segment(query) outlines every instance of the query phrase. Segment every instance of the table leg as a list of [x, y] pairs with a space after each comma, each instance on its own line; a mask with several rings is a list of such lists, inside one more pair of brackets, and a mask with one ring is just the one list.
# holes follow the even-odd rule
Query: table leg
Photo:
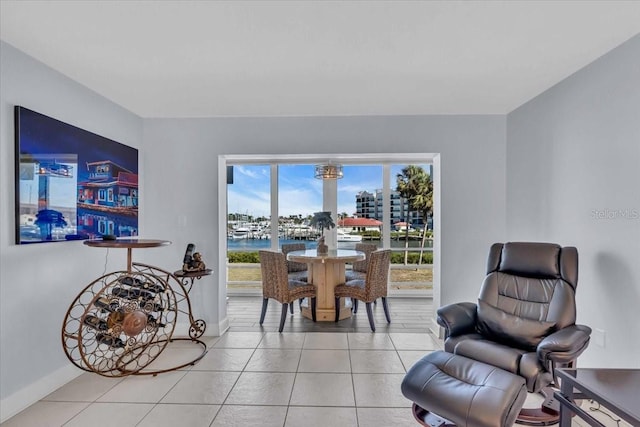
[[[570, 427], [572, 423], [571, 421], [572, 417], [572, 413], [570, 409], [567, 405], [560, 403], [560, 412], [559, 427]], [[561, 393], [571, 402], [573, 402], [573, 385], [569, 382], [571, 381], [561, 380]]]
[[[335, 302], [334, 289], [336, 285], [344, 283], [345, 277], [345, 263], [308, 263], [308, 276], [311, 283], [315, 285], [317, 290], [316, 313], [316, 317], [317, 321], [335, 321]], [[345, 305], [345, 299], [341, 299], [339, 320], [351, 317], [350, 306]], [[303, 309], [303, 315], [310, 319], [312, 318], [309, 306]]]

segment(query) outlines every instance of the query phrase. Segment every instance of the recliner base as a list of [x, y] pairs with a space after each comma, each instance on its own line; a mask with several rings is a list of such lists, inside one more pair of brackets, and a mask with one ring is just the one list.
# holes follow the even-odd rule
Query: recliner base
[[455, 425], [450, 421], [431, 412], [425, 409], [414, 403], [412, 409], [413, 414], [416, 421], [423, 426], [428, 427], [455, 427]]
[[546, 387], [538, 392], [545, 398], [540, 408], [523, 408], [518, 415], [516, 422], [517, 424], [533, 426], [547, 426], [557, 424], [559, 421], [559, 402], [555, 399], [553, 394], [554, 390], [550, 387]]

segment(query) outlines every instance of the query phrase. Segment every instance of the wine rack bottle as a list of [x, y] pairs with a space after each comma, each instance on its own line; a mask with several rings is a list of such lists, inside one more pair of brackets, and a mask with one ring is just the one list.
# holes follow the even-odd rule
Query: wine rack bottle
[[151, 303], [147, 302], [141, 305], [141, 306], [145, 311], [149, 311], [158, 312], [165, 310], [162, 304], [155, 302]]
[[120, 338], [112, 336], [112, 335], [102, 333], [98, 333], [96, 336], [97, 341], [110, 347], [115, 348], [124, 348], [125, 344]]
[[124, 298], [132, 300], [140, 300], [147, 301], [151, 300], [155, 298], [155, 294], [141, 289], [129, 288], [131, 289], [126, 289], [118, 287], [114, 287], [111, 293], [115, 296]]
[[106, 331], [108, 330], [108, 326], [106, 321], [92, 315], [88, 315], [83, 319], [83, 323], [88, 326], [96, 330], [101, 331]]
[[116, 311], [119, 307], [119, 303], [117, 301], [113, 301], [105, 297], [101, 297], [94, 301], [94, 305], [100, 308], [102, 312], [112, 312]]
[[156, 325], [154, 326], [161, 328], [163, 328], [167, 325], [164, 323], [159, 323], [155, 317], [153, 315], [149, 314], [147, 318], [148, 323], [151, 324]]
[[160, 293], [164, 291], [164, 287], [159, 284], [148, 282], [144, 282], [140, 279], [129, 276], [123, 276], [117, 279], [120, 284], [140, 288], [156, 293]]

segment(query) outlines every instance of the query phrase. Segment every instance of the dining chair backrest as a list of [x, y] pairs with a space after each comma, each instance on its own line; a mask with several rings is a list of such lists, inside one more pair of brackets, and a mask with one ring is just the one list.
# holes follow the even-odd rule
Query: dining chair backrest
[[391, 250], [387, 249], [385, 250], [378, 250], [371, 253], [365, 281], [365, 291], [367, 295], [367, 301], [372, 301], [378, 298], [387, 296], [387, 289], [390, 264]]
[[[288, 253], [295, 251], [303, 251], [307, 249], [305, 243], [292, 243], [290, 244], [283, 244], [281, 249], [285, 256], [285, 260]], [[308, 268], [306, 263], [302, 263], [290, 261], [286, 261], [287, 270], [290, 273], [294, 272], [307, 271]]]
[[288, 293], [288, 275], [285, 257], [284, 253], [278, 252], [260, 250], [259, 255], [262, 276], [263, 292], [263, 298], [271, 298], [283, 303], [289, 302]]
[[363, 261], [357, 261], [353, 263], [352, 270], [359, 272], [366, 273], [368, 268], [371, 253], [378, 249], [377, 245], [373, 243], [358, 243], [354, 246], [356, 251], [364, 252], [366, 257]]

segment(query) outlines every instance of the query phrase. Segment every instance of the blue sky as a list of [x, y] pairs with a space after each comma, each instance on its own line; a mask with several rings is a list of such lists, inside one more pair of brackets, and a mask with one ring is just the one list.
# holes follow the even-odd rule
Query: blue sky
[[[322, 210], [322, 181], [314, 177], [314, 165], [279, 165], [279, 215], [284, 216], [301, 214], [306, 216]], [[228, 212], [246, 214], [256, 217], [262, 216], [270, 217], [270, 165], [234, 165], [234, 183], [228, 186]], [[361, 191], [373, 192], [377, 189], [382, 188], [382, 165], [344, 165], [344, 177], [338, 181], [338, 213], [345, 212], [350, 215], [354, 214], [356, 209], [355, 198], [357, 193]], [[395, 188], [395, 178], [404, 165], [394, 165], [391, 169], [391, 188]]]

